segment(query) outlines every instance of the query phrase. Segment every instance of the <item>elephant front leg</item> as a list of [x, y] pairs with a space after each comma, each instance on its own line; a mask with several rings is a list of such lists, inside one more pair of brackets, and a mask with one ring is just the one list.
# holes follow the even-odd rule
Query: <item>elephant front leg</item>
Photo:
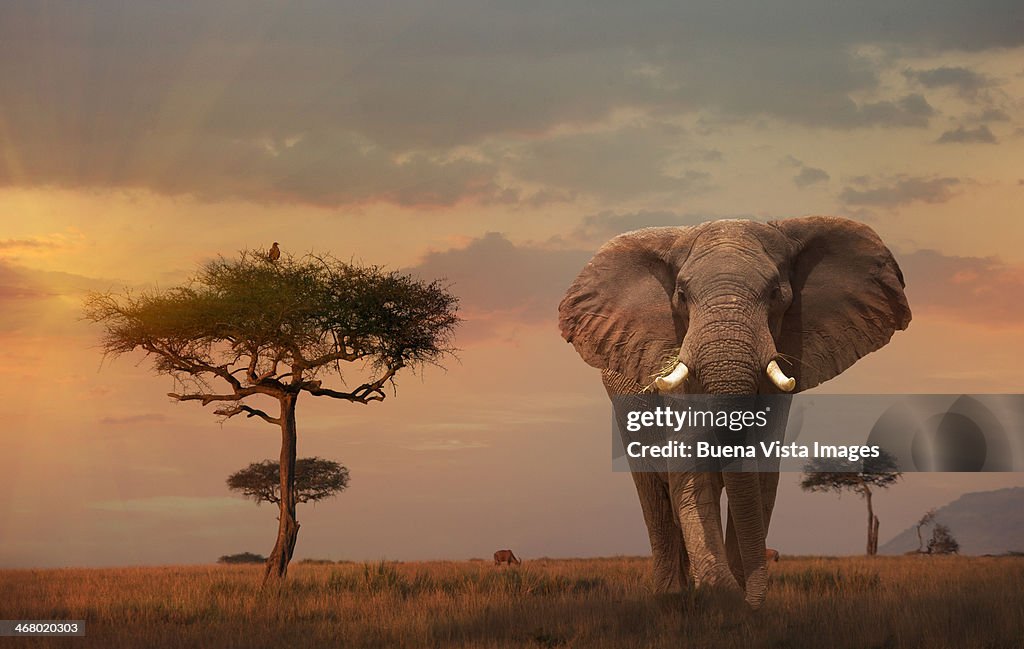
[[634, 472], [633, 477], [647, 527], [652, 551], [654, 587], [656, 593], [665, 593], [688, 589], [690, 585], [687, 556], [680, 528], [668, 492], [664, 477], [658, 473]]
[[715, 473], [674, 473], [669, 476], [670, 499], [676, 509], [685, 547], [690, 563], [690, 571], [697, 586], [704, 585], [718, 587], [739, 593], [741, 591], [728, 566], [721, 522], [721, 499], [722, 484], [721, 477]]

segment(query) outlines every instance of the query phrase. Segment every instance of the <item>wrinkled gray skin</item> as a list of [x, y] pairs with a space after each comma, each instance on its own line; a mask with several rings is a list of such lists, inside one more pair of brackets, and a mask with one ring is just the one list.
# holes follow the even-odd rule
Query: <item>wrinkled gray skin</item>
[[[906, 329], [911, 317], [900, 269], [887, 248], [868, 226], [837, 217], [806, 217], [775, 222], [715, 221], [692, 227], [651, 228], [620, 235], [601, 248], [570, 287], [559, 307], [561, 332], [588, 364], [600, 369], [609, 395], [638, 394], [677, 359], [688, 366], [691, 375], [675, 392], [725, 394], [780, 393], [766, 375], [766, 366], [774, 359], [796, 382], [796, 391], [809, 389], [841, 373], [859, 358], [885, 345], [896, 330]], [[663, 592], [707, 584], [743, 597], [753, 609], [762, 605], [767, 587], [765, 542], [779, 480], [779, 473], [633, 473], [651, 543], [656, 587]], [[722, 534], [720, 497], [724, 486], [728, 502], [727, 531]]]

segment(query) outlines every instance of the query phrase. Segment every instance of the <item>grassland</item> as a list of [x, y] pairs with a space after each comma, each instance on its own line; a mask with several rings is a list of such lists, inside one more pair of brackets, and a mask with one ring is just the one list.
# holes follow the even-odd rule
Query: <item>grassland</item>
[[247, 649], [305, 647], [739, 647], [1018, 648], [1024, 646], [1024, 558], [899, 557], [895, 558], [789, 558], [771, 566], [772, 580], [767, 603], [759, 612], [727, 610], [708, 593], [657, 597], [650, 589], [650, 561], [638, 558], [525, 561], [521, 567], [496, 567], [484, 562], [449, 562], [294, 565], [284, 586], [259, 592], [260, 566], [207, 566], [105, 569], [0, 570], [0, 619], [87, 619], [87, 638], [1, 638], [0, 645], [23, 647], [235, 647]]

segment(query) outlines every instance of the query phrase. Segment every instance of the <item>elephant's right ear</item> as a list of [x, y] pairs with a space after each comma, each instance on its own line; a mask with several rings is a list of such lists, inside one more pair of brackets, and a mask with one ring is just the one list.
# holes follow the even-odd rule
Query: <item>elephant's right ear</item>
[[573, 345], [585, 362], [596, 368], [615, 371], [643, 386], [650, 385], [656, 374], [677, 357], [687, 324], [676, 315], [673, 308], [677, 268], [675, 260], [685, 256], [690, 248], [691, 228], [664, 227], [640, 230], [618, 236], [603, 246], [571, 285], [559, 306], [559, 323], [562, 336]]

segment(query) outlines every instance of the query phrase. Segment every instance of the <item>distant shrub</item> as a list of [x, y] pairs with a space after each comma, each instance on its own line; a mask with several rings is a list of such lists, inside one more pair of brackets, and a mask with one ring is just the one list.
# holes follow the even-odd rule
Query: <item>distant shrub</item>
[[226, 555], [221, 556], [216, 562], [220, 564], [262, 564], [266, 562], [267, 558], [261, 555], [248, 552], [238, 554]]
[[927, 545], [927, 552], [930, 554], [959, 554], [959, 543], [952, 534], [948, 526], [941, 524], [936, 524], [933, 530], [933, 534]]

